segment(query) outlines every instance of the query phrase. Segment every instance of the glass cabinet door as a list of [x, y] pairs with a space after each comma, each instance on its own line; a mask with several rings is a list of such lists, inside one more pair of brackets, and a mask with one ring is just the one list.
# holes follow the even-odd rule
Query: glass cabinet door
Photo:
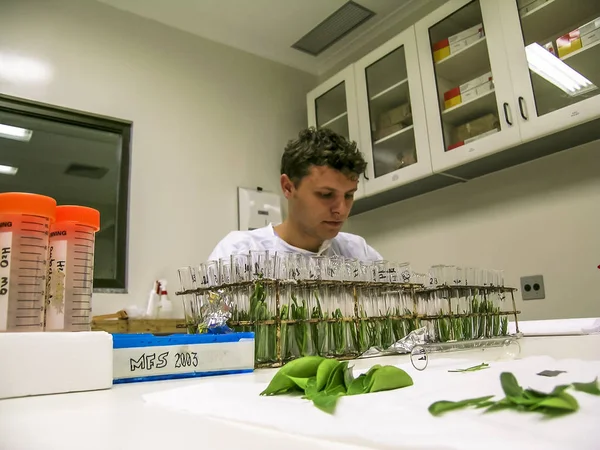
[[519, 103], [519, 114], [525, 138], [531, 138], [574, 125], [600, 113], [598, 98], [600, 91], [600, 0], [510, 0], [502, 3], [502, 14], [516, 93]]
[[432, 161], [434, 171], [443, 171], [509, 147], [521, 140], [514, 116], [514, 99], [509, 71], [507, 65], [497, 4], [495, 0], [476, 0], [470, 1], [452, 0], [417, 24], [417, 38], [424, 80], [424, 92], [430, 128], [434, 135], [432, 145]]
[[404, 46], [401, 46], [365, 69], [365, 73], [371, 131], [372, 152], [374, 167], [374, 176], [379, 177], [417, 162], [417, 158], [407, 73]]
[[317, 128], [328, 128], [349, 139], [349, 133], [347, 105], [346, 97], [345, 93], [346, 85], [345, 81], [343, 81], [330, 90], [316, 98], [315, 103], [316, 122]]
[[[328, 128], [360, 146], [355, 87], [355, 77], [353, 67], [349, 66], [318, 86], [307, 94], [308, 125], [321, 129]], [[360, 176], [358, 190], [355, 194], [354, 199], [361, 198], [364, 194], [364, 177]]]
[[411, 28], [365, 57], [356, 64], [356, 80], [363, 153], [367, 154], [370, 163], [369, 179], [366, 184], [366, 189], [369, 194], [386, 190], [398, 185], [407, 183], [432, 173], [431, 168], [424, 110], [414, 32]]

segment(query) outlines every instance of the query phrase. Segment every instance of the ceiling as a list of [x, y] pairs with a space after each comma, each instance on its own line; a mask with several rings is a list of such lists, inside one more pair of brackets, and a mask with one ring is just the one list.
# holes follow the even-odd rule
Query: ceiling
[[423, 0], [354, 0], [359, 4], [375, 12], [374, 16], [316, 57], [291, 48], [294, 43], [342, 6], [348, 0], [144, 0], [97, 0], [114, 7], [235, 48], [317, 75], [323, 74], [352, 53], [356, 46], [352, 44], [359, 40], [363, 43], [383, 32], [403, 18]]

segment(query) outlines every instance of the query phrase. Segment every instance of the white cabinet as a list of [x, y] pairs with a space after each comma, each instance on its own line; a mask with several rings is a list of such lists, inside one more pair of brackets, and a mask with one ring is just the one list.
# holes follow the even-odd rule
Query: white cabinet
[[[517, 0], [498, 1], [504, 33], [504, 41], [506, 45], [514, 95], [520, 109], [517, 115], [523, 141], [529, 141], [595, 119], [600, 113], [600, 2], [596, 0]], [[557, 43], [559, 38], [565, 45], [558, 48]], [[569, 38], [560, 38], [572, 32]]]
[[[600, 0], [449, 0], [437, 9], [309, 94], [309, 123], [330, 127], [357, 141], [369, 161], [368, 174], [360, 200], [352, 211], [362, 212], [583, 144], [600, 138]], [[326, 107], [327, 94], [333, 99], [343, 97], [345, 104], [336, 108]], [[346, 122], [332, 126], [343, 114], [347, 114]]]
[[519, 143], [521, 138], [516, 116], [516, 107], [503, 39], [503, 30], [497, 0], [451, 0], [415, 25], [424, 90], [432, 165], [435, 172], [442, 172], [511, 147]]
[[430, 176], [432, 173], [424, 105], [414, 29], [411, 27], [354, 64], [357, 94], [359, 133], [361, 138], [360, 149], [366, 155], [368, 162], [368, 179], [365, 184], [365, 195], [370, 196]]
[[[330, 78], [307, 94], [308, 125], [317, 128], [327, 128], [360, 145], [360, 140], [356, 100], [356, 84], [353, 66], [349, 66]], [[361, 175], [358, 190], [355, 195], [355, 200], [364, 196], [365, 180]]]

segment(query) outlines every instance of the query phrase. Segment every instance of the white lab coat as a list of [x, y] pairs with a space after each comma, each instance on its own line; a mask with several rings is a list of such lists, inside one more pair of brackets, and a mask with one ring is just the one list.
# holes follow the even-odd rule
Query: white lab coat
[[383, 259], [381, 255], [366, 243], [365, 239], [357, 235], [341, 232], [334, 238], [324, 242], [317, 253], [292, 246], [277, 236], [271, 224], [267, 226], [249, 231], [233, 231], [221, 240], [209, 256], [209, 260], [217, 260], [221, 258], [227, 258], [231, 255], [248, 253], [249, 250], [260, 251], [299, 252], [307, 255], [342, 256], [349, 258], [355, 258], [362, 261], [375, 261]]

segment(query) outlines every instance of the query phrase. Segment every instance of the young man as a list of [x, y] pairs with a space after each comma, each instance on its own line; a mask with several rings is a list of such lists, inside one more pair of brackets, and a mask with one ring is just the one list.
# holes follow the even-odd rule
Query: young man
[[263, 250], [290, 252], [299, 252], [307, 254], [336, 255], [368, 261], [381, 260], [381, 255], [366, 243], [364, 239], [356, 235], [340, 231], [350, 212], [354, 200], [353, 196], [357, 189], [359, 175], [364, 173], [367, 164], [354, 143], [328, 129], [318, 129], [310, 128], [300, 132], [297, 140], [290, 141], [286, 147], [282, 156], [280, 184], [288, 203], [288, 216], [281, 224], [274, 226], [270, 225], [251, 231], [232, 231], [218, 244], [209, 257], [210, 261], [228, 257], [233, 254], [247, 253], [251, 250], [259, 251]]

